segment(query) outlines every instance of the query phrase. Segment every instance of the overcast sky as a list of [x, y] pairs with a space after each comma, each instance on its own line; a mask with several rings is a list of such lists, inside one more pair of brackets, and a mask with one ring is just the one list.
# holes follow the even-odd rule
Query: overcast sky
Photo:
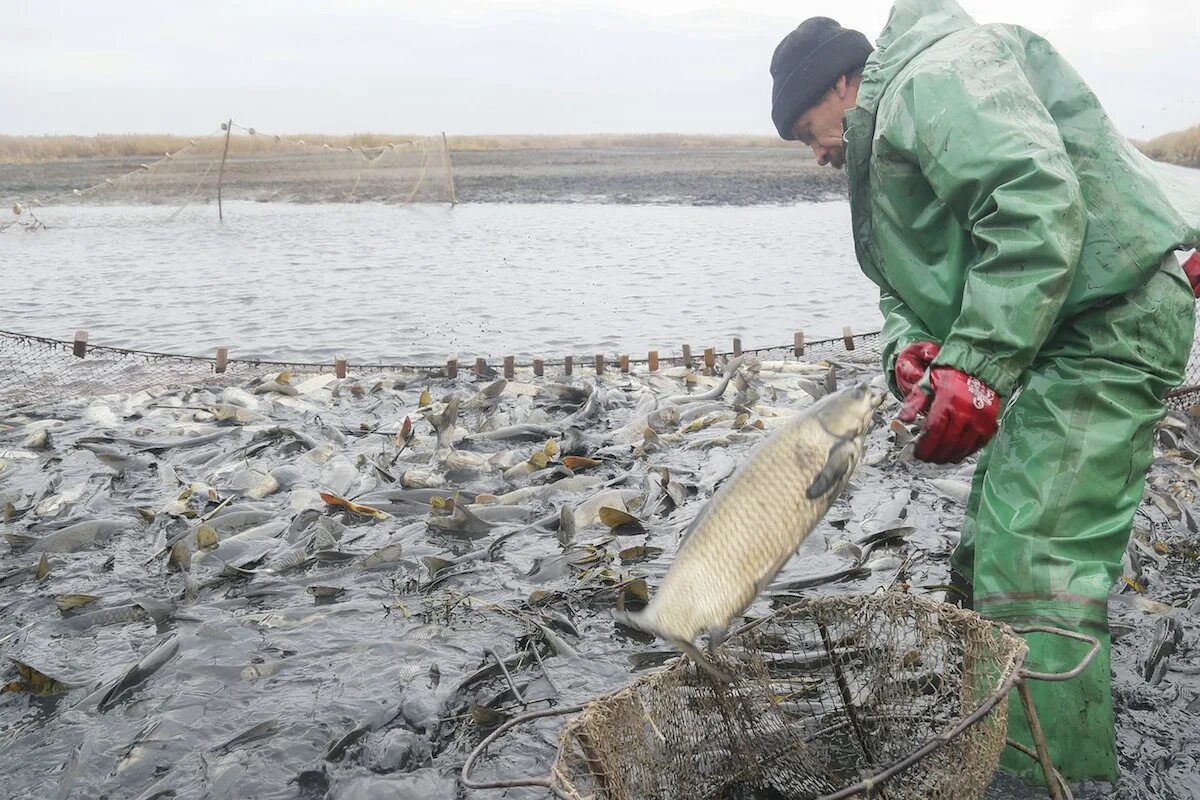
[[[0, 0], [0, 134], [130, 132], [208, 133], [227, 117], [269, 132], [522, 133], [649, 132], [774, 133], [769, 120], [769, 58], [778, 40], [808, 15], [826, 14], [876, 39], [891, 4], [882, 0], [718, 2], [699, 0], [474, 0], [387, 1], [243, 0], [236, 2]], [[963, 6], [981, 22], [1016, 22], [1048, 37], [1088, 80], [1125, 133], [1138, 139], [1200, 123], [1200, 0], [964, 0]]]

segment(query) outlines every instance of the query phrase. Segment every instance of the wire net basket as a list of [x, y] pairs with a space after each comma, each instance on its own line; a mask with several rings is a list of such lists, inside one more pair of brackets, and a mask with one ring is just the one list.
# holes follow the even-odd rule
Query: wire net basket
[[852, 797], [891, 800], [967, 800], [984, 797], [1007, 739], [1007, 693], [1021, 682], [1027, 645], [1012, 629], [956, 607], [901, 593], [810, 598], [743, 627], [711, 657], [734, 680], [725, 684], [687, 658], [578, 708], [529, 713], [526, 719], [582, 711], [564, 726], [550, 779], [483, 783], [468, 778], [474, 759], [502, 730], [485, 739], [463, 768], [464, 783], [473, 789], [539, 784], [561, 799], [644, 800], [687, 797], [691, 800], [832, 800]]

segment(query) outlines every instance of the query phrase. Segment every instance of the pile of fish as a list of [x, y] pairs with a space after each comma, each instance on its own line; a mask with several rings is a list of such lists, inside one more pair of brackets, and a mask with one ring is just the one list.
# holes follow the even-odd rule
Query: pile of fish
[[[0, 413], [0, 656], [0, 778], [16, 797], [454, 797], [463, 756], [485, 732], [521, 711], [586, 701], [678, 656], [676, 649], [613, 618], [637, 612], [662, 585], [684, 534], [757, 445], [838, 387], [881, 381], [875, 355], [841, 351], [827, 361], [733, 359], [710, 370], [683, 368], [540, 378], [519, 371], [514, 379], [411, 372], [349, 376], [273, 374], [242, 382], [221, 381]], [[848, 487], [746, 613], [758, 615], [807, 593], [887, 590], [944, 594], [972, 466], [936, 467], [912, 461], [912, 430], [890, 421], [897, 405], [885, 400]], [[1163, 634], [1155, 666], [1139, 652], [1138, 685], [1172, 686], [1194, 661], [1195, 625], [1182, 619], [1188, 599], [1148, 600], [1183, 555], [1192, 518], [1178, 484], [1200, 487], [1195, 468], [1168, 485], [1154, 484], [1146, 512], [1164, 517], [1137, 539], [1122, 614], [1182, 620]], [[554, 726], [514, 733], [501, 762], [487, 766], [502, 778], [543, 774], [551, 759]], [[1183, 473], [1193, 433], [1175, 420], [1167, 459]]]

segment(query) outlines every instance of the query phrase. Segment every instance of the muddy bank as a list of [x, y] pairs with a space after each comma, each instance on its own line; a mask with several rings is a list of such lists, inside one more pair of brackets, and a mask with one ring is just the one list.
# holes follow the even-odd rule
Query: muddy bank
[[[453, 171], [459, 202], [538, 202], [660, 203], [694, 205], [746, 205], [844, 198], [847, 188], [843, 172], [813, 167], [803, 148], [694, 149], [584, 149], [467, 151], [453, 152]], [[421, 171], [415, 167], [371, 171], [360, 183], [342, 173], [330, 172], [320, 156], [313, 156], [305, 166], [290, 160], [285, 167], [268, 159], [231, 159], [224, 198], [260, 201], [337, 202], [346, 200], [404, 202]], [[0, 197], [7, 203], [72, 194], [73, 189], [93, 186], [137, 170], [145, 158], [97, 158], [29, 164], [0, 164]], [[175, 203], [190, 197], [214, 201], [215, 173], [204, 175], [207, 161], [186, 171], [162, 170], [153, 181], [141, 181], [136, 194], [114, 194], [110, 202]], [[422, 200], [438, 197], [433, 189], [421, 191]], [[203, 177], [205, 190], [198, 196], [192, 194]], [[88, 202], [106, 202], [102, 191]], [[422, 179], [433, 183], [436, 176], [425, 174]]]

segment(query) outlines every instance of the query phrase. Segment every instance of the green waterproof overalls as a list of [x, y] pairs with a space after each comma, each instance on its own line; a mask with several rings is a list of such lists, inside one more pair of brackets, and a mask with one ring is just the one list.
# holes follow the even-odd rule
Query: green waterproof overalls
[[[951, 366], [985, 381], [1008, 401], [999, 432], [980, 457], [960, 544], [952, 557], [952, 565], [973, 584], [975, 608], [987, 617], [1018, 625], [1052, 625], [1096, 635], [1104, 646], [1082, 677], [1066, 684], [1033, 683], [1033, 693], [1054, 761], [1069, 779], [1117, 778], [1106, 607], [1143, 489], [1165, 391], [1181, 381], [1193, 335], [1193, 296], [1173, 252], [1200, 240], [1200, 201], [1165, 183], [1166, 179], [1119, 134], [1088, 87], [1046, 41], [1017, 26], [977, 25], [951, 0], [899, 0], [865, 68], [856, 107], [846, 113], [846, 145], [855, 241], [861, 268], [880, 287], [885, 365], [890, 378], [898, 350], [917, 340], [942, 344], [934, 364]], [[1085, 650], [1051, 637], [1029, 636], [1031, 668], [1056, 672], [1074, 665]], [[1019, 701], [1010, 704], [1010, 736], [1029, 744], [1029, 734]], [[1037, 765], [1010, 751], [1001, 765], [1036, 780]]]

